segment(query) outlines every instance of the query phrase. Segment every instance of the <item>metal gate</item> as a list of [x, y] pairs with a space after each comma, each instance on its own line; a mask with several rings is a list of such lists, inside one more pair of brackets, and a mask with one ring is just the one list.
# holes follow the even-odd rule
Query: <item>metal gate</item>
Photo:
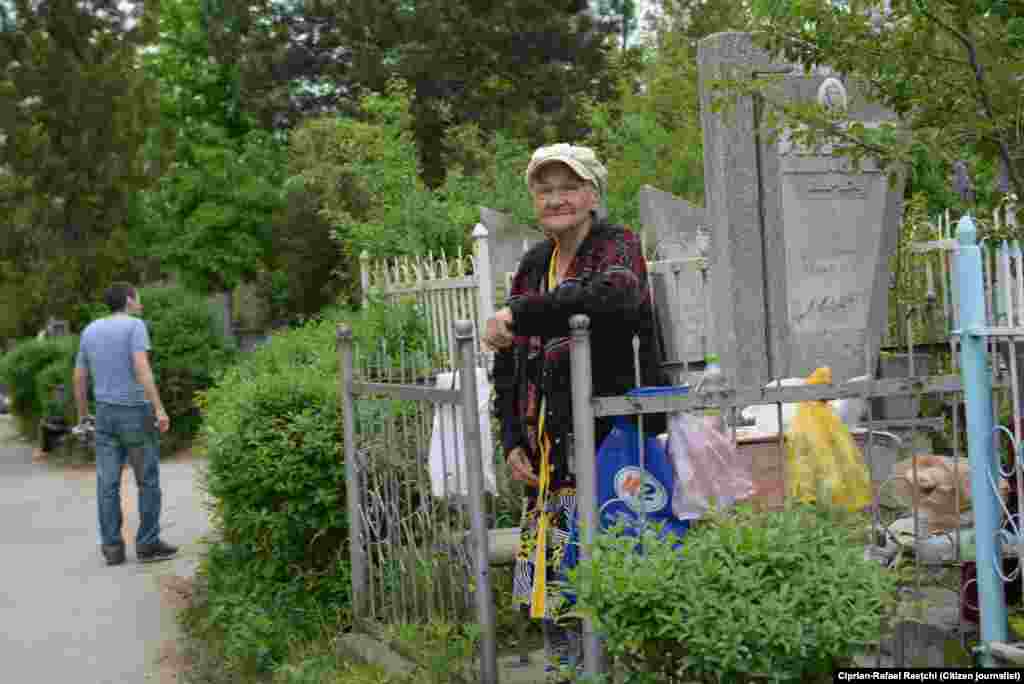
[[357, 628], [378, 637], [400, 649], [401, 634], [439, 624], [466, 626], [462, 632], [433, 646], [441, 653], [410, 654], [419, 665], [434, 654], [442, 667], [459, 662], [449, 673], [451, 681], [496, 682], [495, 610], [489, 570], [488, 519], [484, 497], [485, 481], [482, 449], [476, 359], [472, 321], [459, 319], [454, 326], [458, 362], [439, 387], [426, 354], [419, 355], [400, 350], [357, 350], [347, 326], [338, 329], [350, 546], [353, 610]]

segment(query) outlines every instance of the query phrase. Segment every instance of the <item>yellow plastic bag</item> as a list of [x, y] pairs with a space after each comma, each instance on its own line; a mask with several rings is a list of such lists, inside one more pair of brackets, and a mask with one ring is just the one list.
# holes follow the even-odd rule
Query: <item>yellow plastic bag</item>
[[[814, 502], [821, 498], [835, 506], [853, 511], [862, 509], [871, 503], [872, 495], [869, 471], [861, 454], [847, 428], [826, 401], [820, 401], [801, 402], [786, 437], [788, 466], [787, 496], [802, 502]], [[818, 369], [808, 377], [808, 384], [831, 384], [831, 369], [824, 367]]]

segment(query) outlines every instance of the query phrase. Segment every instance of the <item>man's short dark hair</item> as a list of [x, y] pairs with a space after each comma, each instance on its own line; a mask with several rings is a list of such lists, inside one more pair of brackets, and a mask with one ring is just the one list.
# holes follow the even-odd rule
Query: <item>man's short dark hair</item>
[[134, 286], [128, 283], [122, 282], [114, 282], [106, 291], [104, 297], [104, 302], [110, 307], [111, 311], [116, 313], [124, 311], [129, 297], [136, 298], [136, 291]]

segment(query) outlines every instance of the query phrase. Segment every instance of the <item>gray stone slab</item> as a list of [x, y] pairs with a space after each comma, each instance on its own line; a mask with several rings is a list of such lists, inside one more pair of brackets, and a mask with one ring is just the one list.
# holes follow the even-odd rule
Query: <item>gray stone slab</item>
[[542, 233], [534, 227], [514, 223], [509, 215], [484, 207], [480, 207], [480, 220], [489, 232], [488, 242], [491, 256], [492, 270], [498, 283], [503, 283], [507, 274], [515, 272], [522, 254], [531, 246], [544, 238]]
[[[702, 39], [698, 52], [704, 137], [707, 213], [711, 236], [711, 306], [715, 343], [726, 373], [740, 386], [761, 385], [774, 377], [805, 376], [822, 364], [831, 366], [837, 382], [866, 373], [865, 349], [875, 358], [887, 319], [889, 261], [895, 248], [902, 208], [902, 182], [890, 183], [887, 174], [868, 163], [856, 170], [826, 149], [802, 150], [789, 143], [784, 131], [767, 131], [765, 114], [770, 100], [799, 101], [816, 98], [829, 74], [810, 74], [776, 61], [756, 47], [747, 33], [720, 33]], [[720, 78], [747, 78], [771, 74], [779, 76], [768, 99], [757, 97], [734, 98], [726, 110], [713, 111], [713, 83]], [[870, 126], [892, 117], [854, 92], [848, 94], [850, 117]]]
[[896, 623], [892, 633], [881, 641], [881, 654], [902, 667], [949, 667], [955, 665], [951, 661], [960, 647], [959, 598], [957, 592], [933, 586], [922, 587], [920, 600], [923, 604], [920, 617], [916, 619], [907, 619]]
[[709, 287], [696, 263], [691, 261], [684, 262], [668, 260], [664, 261], [654, 261], [649, 264], [649, 274], [656, 312], [662, 328], [666, 362], [676, 363], [682, 361], [692, 362], [702, 360], [708, 351], [711, 326], [706, 303], [708, 298]]
[[696, 236], [699, 229], [706, 229], [706, 213], [703, 207], [696, 206], [683, 199], [649, 185], [643, 185], [638, 194], [638, 199], [643, 230], [648, 240], [653, 240], [657, 248], [655, 259], [678, 259], [697, 255]]
[[836, 379], [843, 380], [867, 372], [864, 352], [866, 344], [876, 359], [888, 306], [889, 263], [896, 246], [899, 225], [892, 225], [886, 209], [902, 200], [894, 196], [887, 175], [869, 160], [858, 170], [851, 169], [845, 161], [791, 145], [783, 138], [778, 145], [785, 254], [789, 364], [791, 374], [806, 376], [818, 366], [830, 365]]
[[417, 668], [415, 664], [403, 657], [381, 642], [368, 635], [354, 632], [340, 636], [337, 641], [337, 646], [339, 653], [343, 657], [358, 662], [378, 666], [391, 675], [401, 677], [410, 677], [415, 673]]
[[665, 358], [667, 362], [693, 361], [702, 360], [707, 350], [708, 329], [705, 284], [700, 270], [694, 262], [679, 262], [700, 256], [697, 239], [698, 230], [707, 231], [707, 219], [704, 209], [649, 185], [641, 187], [638, 197], [643, 229], [649, 243], [655, 243], [654, 258], [649, 265], [651, 284], [665, 344]]

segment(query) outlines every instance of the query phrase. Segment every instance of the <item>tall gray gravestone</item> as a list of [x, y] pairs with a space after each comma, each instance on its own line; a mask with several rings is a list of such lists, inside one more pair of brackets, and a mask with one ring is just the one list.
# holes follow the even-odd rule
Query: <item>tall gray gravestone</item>
[[835, 382], [866, 373], [865, 350], [876, 358], [887, 316], [889, 260], [895, 250], [902, 211], [903, 182], [890, 183], [888, 175], [867, 161], [857, 170], [825, 149], [798, 149], [783, 132], [776, 137], [765, 129], [766, 98], [758, 96], [734, 97], [723, 111], [713, 111], [713, 81], [722, 78], [754, 78], [775, 74], [780, 77], [770, 97], [796, 102], [815, 98], [827, 106], [846, 106], [850, 118], [869, 126], [894, 116], [846, 91], [839, 79], [822, 74], [807, 76], [801, 68], [775, 62], [744, 33], [720, 33], [702, 39], [698, 51], [705, 161], [705, 190], [711, 240], [711, 307], [714, 319], [715, 343], [726, 373], [740, 386], [763, 385], [774, 377], [805, 376], [821, 365], [831, 366]]
[[703, 207], [696, 206], [683, 199], [649, 185], [643, 185], [638, 195], [641, 222], [648, 239], [654, 239], [658, 247], [656, 259], [673, 259], [697, 255], [696, 238], [698, 229], [706, 227], [706, 214]]
[[521, 256], [531, 246], [545, 237], [538, 229], [526, 225], [516, 224], [508, 214], [485, 207], [480, 207], [480, 220], [488, 231], [488, 243], [492, 265], [492, 274], [502, 290], [508, 274], [514, 274], [518, 266]]
[[640, 190], [638, 198], [642, 225], [648, 240], [653, 240], [657, 247], [650, 269], [651, 284], [665, 344], [665, 357], [668, 362], [689, 362], [701, 360], [707, 350], [708, 332], [706, 301], [707, 292], [702, 273], [694, 259], [701, 255], [698, 245], [698, 230], [706, 231], [706, 215], [704, 209], [664, 191], [645, 184]]

